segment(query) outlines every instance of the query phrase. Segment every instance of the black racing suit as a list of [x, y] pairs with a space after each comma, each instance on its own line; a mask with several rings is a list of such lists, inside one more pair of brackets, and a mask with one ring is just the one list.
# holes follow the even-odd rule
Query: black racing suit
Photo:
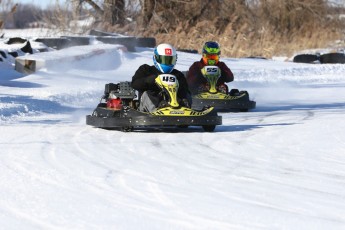
[[[162, 89], [155, 84], [155, 79], [158, 75], [162, 74], [156, 67], [152, 65], [143, 64], [137, 70], [132, 78], [131, 84], [133, 88], [139, 92], [139, 95], [146, 91], [149, 97], [155, 106], [159, 107], [163, 97], [161, 93]], [[179, 87], [177, 95], [177, 99], [180, 105], [186, 106], [190, 107], [192, 102], [191, 96], [186, 79], [184, 75], [181, 71], [174, 69], [170, 74], [175, 75], [179, 83]]]

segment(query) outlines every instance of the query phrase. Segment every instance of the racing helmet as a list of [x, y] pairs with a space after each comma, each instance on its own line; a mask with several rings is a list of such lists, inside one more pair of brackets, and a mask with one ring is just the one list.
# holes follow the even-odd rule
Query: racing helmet
[[173, 70], [175, 65], [176, 65], [177, 55], [175, 48], [172, 45], [168, 44], [160, 44], [155, 48], [153, 57], [153, 61], [155, 66], [160, 72], [165, 73], [169, 73]]
[[217, 64], [219, 60], [219, 56], [221, 52], [220, 50], [220, 46], [217, 42], [211, 41], [209, 41], [205, 43], [202, 50], [202, 59], [205, 65], [215, 65]]

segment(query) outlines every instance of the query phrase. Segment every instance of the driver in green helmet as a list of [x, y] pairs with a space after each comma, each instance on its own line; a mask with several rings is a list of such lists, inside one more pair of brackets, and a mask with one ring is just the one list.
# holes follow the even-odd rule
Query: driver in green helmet
[[202, 56], [201, 60], [193, 63], [190, 67], [188, 73], [186, 77], [190, 91], [194, 94], [200, 93], [202, 91], [207, 91], [207, 80], [203, 76], [201, 69], [205, 66], [218, 66], [220, 70], [220, 78], [219, 78], [216, 86], [218, 90], [224, 93], [228, 93], [228, 86], [224, 83], [233, 81], [234, 77], [232, 72], [224, 62], [219, 61], [219, 57], [221, 52], [220, 47], [218, 43], [213, 41], [209, 41], [204, 44], [202, 51]]

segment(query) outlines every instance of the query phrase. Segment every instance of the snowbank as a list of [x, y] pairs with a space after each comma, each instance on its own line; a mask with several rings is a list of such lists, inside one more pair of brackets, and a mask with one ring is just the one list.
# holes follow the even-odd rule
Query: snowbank
[[67, 64], [71, 62], [77, 61], [94, 57], [98, 55], [103, 54], [110, 53], [119, 50], [127, 50], [124, 46], [120, 45], [98, 44], [97, 45], [79, 46], [72, 47], [56, 51], [46, 52], [23, 56], [16, 58], [15, 63], [15, 69], [19, 72], [29, 74], [34, 72], [48, 65], [60, 64], [64, 63]]

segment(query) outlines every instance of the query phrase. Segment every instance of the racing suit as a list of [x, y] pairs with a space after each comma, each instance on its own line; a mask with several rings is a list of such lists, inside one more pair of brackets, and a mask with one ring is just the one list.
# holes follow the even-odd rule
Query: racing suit
[[[162, 94], [162, 89], [157, 86], [155, 82], [155, 78], [162, 73], [154, 66], [143, 64], [137, 70], [132, 78], [131, 84], [133, 88], [139, 92], [140, 101], [139, 108], [140, 111], [151, 112], [157, 108], [166, 106], [167, 104]], [[183, 73], [175, 69], [169, 74], [175, 75], [179, 83], [179, 86], [177, 94], [179, 104], [183, 106], [190, 107], [192, 103], [191, 95], [188, 86], [186, 79]]]
[[[203, 76], [201, 72], [201, 70], [205, 65], [202, 59], [201, 60], [193, 63], [190, 67], [187, 76], [187, 81], [189, 88], [192, 93], [193, 94], [197, 94], [201, 90], [206, 88], [207, 80]], [[227, 91], [227, 85], [226, 87], [225, 82], [230, 82], [234, 80], [234, 77], [232, 72], [227, 66], [224, 62], [219, 61], [219, 62], [215, 65], [219, 67], [221, 71], [221, 75], [217, 83], [217, 88], [221, 86], [225, 86]]]

